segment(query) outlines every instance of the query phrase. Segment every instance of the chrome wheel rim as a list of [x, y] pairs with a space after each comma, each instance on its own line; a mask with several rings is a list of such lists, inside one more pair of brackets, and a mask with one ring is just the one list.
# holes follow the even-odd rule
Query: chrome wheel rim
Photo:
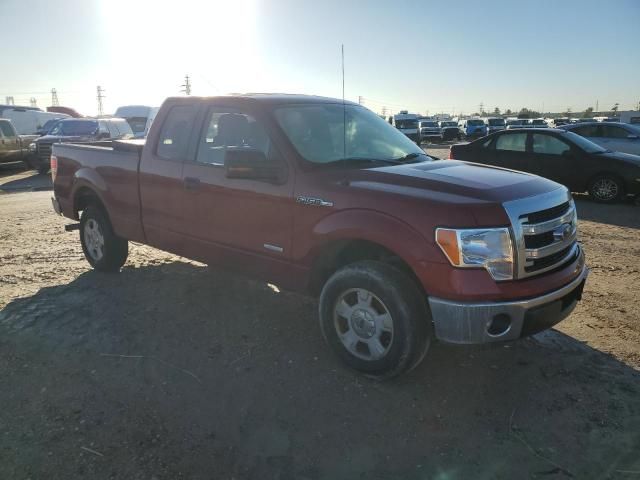
[[89, 255], [94, 261], [100, 261], [104, 255], [104, 238], [99, 224], [93, 219], [88, 219], [85, 225], [83, 234], [86, 248]]
[[617, 183], [613, 180], [608, 178], [603, 178], [597, 180], [594, 184], [592, 190], [593, 195], [598, 199], [603, 200], [610, 200], [615, 199], [618, 194], [618, 187]]
[[392, 317], [386, 305], [373, 293], [365, 289], [359, 288], [347, 290], [338, 297], [334, 309], [334, 326], [339, 339], [348, 352], [358, 358], [369, 361], [378, 360], [387, 355], [392, 344], [394, 331]]

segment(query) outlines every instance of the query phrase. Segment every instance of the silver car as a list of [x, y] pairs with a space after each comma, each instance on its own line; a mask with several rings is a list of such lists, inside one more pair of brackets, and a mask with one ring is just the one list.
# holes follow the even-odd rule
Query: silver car
[[586, 138], [608, 150], [640, 155], [640, 127], [633, 125], [621, 123], [607, 122], [590, 122], [570, 125], [564, 125], [560, 128], [573, 132]]

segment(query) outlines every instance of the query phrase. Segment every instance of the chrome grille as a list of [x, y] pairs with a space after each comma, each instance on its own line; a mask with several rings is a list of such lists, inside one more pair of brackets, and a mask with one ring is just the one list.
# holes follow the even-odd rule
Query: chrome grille
[[560, 266], [574, 258], [579, 252], [577, 241], [577, 220], [574, 202], [565, 188], [561, 188], [540, 196], [536, 196], [504, 203], [504, 207], [511, 221], [514, 237], [516, 268], [515, 266], [516, 278], [523, 278], [544, 273]]
[[52, 149], [52, 144], [40, 143], [38, 145], [38, 157], [42, 160], [44, 160], [49, 161]]

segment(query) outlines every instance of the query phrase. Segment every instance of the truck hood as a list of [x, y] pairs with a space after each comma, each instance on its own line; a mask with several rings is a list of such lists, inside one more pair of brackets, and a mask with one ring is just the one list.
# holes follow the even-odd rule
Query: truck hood
[[419, 198], [436, 202], [463, 204], [501, 204], [508, 201], [549, 192], [564, 187], [552, 181], [526, 173], [467, 162], [451, 160], [443, 160], [352, 171], [349, 180], [350, 186], [354, 187]]

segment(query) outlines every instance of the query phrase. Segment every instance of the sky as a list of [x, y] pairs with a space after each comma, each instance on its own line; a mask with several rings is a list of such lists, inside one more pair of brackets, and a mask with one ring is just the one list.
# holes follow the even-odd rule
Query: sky
[[11, 94], [17, 104], [27, 104], [32, 96], [40, 107], [51, 105], [51, 88], [56, 88], [61, 105], [70, 106], [87, 115], [97, 114], [96, 86], [105, 90], [104, 111], [111, 114], [120, 105], [136, 104], [159, 105], [168, 96], [180, 95], [185, 74], [190, 75], [193, 95], [219, 95], [235, 92], [283, 92], [342, 97], [341, 44], [345, 51], [345, 97], [377, 111], [397, 112], [402, 109], [425, 114], [478, 112], [481, 103], [486, 111], [527, 108], [555, 112], [565, 111], [569, 106], [575, 113], [591, 106], [607, 111], [616, 101], [624, 111], [635, 107], [640, 101], [640, 0], [537, 0], [533, 1], [357, 0], [172, 0], [0, 0], [3, 21], [0, 30], [0, 42], [4, 47], [0, 62], [0, 104]]

